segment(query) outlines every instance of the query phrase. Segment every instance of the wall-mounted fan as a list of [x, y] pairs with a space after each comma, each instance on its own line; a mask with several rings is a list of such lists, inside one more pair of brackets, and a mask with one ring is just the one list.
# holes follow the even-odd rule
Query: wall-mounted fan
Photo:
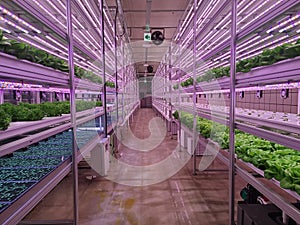
[[153, 73], [153, 71], [154, 69], [152, 65], [148, 65], [147, 68], [147, 72], [149, 73]]
[[257, 98], [260, 99], [263, 97], [263, 91], [261, 90], [257, 90], [256, 95]]
[[282, 89], [280, 93], [281, 98], [284, 99], [288, 98], [289, 96], [289, 89]]
[[160, 31], [155, 31], [151, 34], [151, 38], [152, 42], [156, 45], [158, 45], [162, 44], [162, 43], [164, 40], [164, 36], [162, 32]]

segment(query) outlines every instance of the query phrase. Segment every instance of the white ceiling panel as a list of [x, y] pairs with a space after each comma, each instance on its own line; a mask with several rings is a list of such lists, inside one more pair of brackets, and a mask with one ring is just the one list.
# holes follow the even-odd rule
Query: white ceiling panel
[[[180, 20], [190, 1], [190, 0], [151, 0], [150, 25], [151, 32], [158, 30], [164, 33], [165, 41], [161, 45], [157, 46], [156, 45], [147, 43], [143, 41], [146, 23], [147, 11], [147, 0], [121, 0], [124, 13], [124, 17], [127, 27], [129, 37], [131, 41], [130, 45], [132, 48], [133, 57], [136, 62], [136, 66], [140, 72], [146, 69], [142, 65], [147, 61], [154, 61], [155, 65], [159, 63], [163, 56], [167, 51], [170, 45], [170, 41], [176, 32]], [[108, 5], [113, 5], [115, 0], [107, 0]], [[152, 47], [145, 48], [145, 44]], [[147, 59], [145, 57], [147, 51]], [[156, 66], [154, 66], [154, 70], [156, 70]]]

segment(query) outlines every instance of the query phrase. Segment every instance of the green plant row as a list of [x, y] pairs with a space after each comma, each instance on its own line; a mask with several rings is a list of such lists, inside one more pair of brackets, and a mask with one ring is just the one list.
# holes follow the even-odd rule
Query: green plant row
[[115, 88], [115, 83], [114, 82], [106, 81], [105, 85], [106, 83], [106, 86], [113, 88]]
[[174, 90], [178, 89], [179, 87], [178, 83], [177, 85], [176, 83], [173, 87]]
[[[282, 188], [293, 190], [300, 194], [300, 152], [266, 140], [240, 131], [236, 130], [235, 151], [241, 160], [251, 163], [258, 168], [264, 171], [265, 178], [269, 179], [274, 178], [279, 181]], [[229, 132], [228, 127], [197, 116], [197, 124], [196, 129], [204, 138], [209, 138], [219, 144], [222, 149], [229, 149]], [[193, 126], [193, 115], [185, 112], [181, 112], [181, 122], [191, 129]], [[174, 112], [174, 118], [179, 117], [179, 113]]]
[[[68, 63], [64, 60], [50, 54], [45, 51], [38, 49], [25, 43], [20, 42], [13, 40], [5, 39], [1, 30], [0, 31], [0, 52], [15, 56], [19, 59], [24, 59], [36, 63], [49, 67], [59, 70], [63, 72], [69, 72]], [[85, 70], [77, 66], [74, 66], [74, 70], [76, 77], [89, 80], [95, 83], [102, 84], [102, 79], [91, 71]]]
[[[5, 103], [0, 106], [0, 130], [6, 130], [9, 126], [10, 122], [21, 121], [32, 121], [41, 120], [43, 117], [48, 116], [46, 117], [60, 116], [63, 114], [70, 114], [70, 105], [69, 101], [63, 101], [61, 102], [46, 102], [41, 104], [37, 104], [21, 103], [18, 105], [14, 105], [9, 103]], [[96, 102], [90, 101], [76, 101], [76, 111], [81, 111], [86, 110], [92, 108], [96, 106], [103, 106], [101, 101]]]
[[[277, 62], [295, 57], [300, 56], [300, 39], [294, 44], [285, 43], [273, 49], [265, 49], [261, 54], [248, 59], [238, 61], [236, 65], [236, 72], [242, 72], [246, 73], [250, 71], [254, 68], [264, 66], [271, 65]], [[196, 78], [196, 83], [205, 82], [209, 82], [209, 81], [223, 77], [230, 77], [230, 67], [228, 66], [226, 67], [222, 67], [214, 68], [205, 72], [205, 74]], [[187, 87], [193, 84], [193, 78], [189, 78], [189, 79], [181, 83], [181, 87]], [[174, 89], [178, 89], [175, 86]]]

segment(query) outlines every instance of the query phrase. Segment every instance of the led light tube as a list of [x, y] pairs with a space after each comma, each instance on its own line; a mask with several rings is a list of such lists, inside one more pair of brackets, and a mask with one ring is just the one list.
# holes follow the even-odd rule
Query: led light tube
[[68, 48], [57, 41], [51, 37], [47, 35], [45, 37], [60, 47], [66, 50], [68, 49]]
[[248, 47], [239, 51], [238, 52], [238, 53], [245, 50], [245, 49], [249, 49], [267, 40], [273, 37], [275, 35], [270, 35], [266, 37], [257, 42], [254, 43], [254, 44], [247, 46]]
[[300, 24], [300, 20], [284, 28], [279, 30], [279, 33], [281, 33], [287, 30]]
[[22, 37], [18, 36], [18, 40], [19, 39], [35, 47], [45, 51], [62, 59], [67, 60], [69, 59], [65, 57], [55, 53], [56, 52], [54, 52], [39, 45], [29, 40]]
[[300, 17], [300, 14], [298, 14], [281, 23], [270, 29], [265, 32], [268, 33], [269, 33], [289, 23], [292, 22]]
[[[88, 17], [92, 23], [95, 29], [97, 26], [94, 20], [90, 14], [88, 13], [84, 14], [87, 16], [88, 16]], [[82, 9], [84, 13], [85, 12], [87, 11], [87, 10], [83, 4], [82, 4], [81, 0], [77, 0], [77, 1]]]
[[253, 12], [249, 14], [244, 17], [240, 20], [239, 20], [237, 24], [241, 23], [242, 22], [252, 15], [254, 13], [257, 11], [270, 1], [271, 0], [267, 0], [263, 1], [260, 5], [259, 3], [259, 6], [255, 7], [256, 8], [252, 11]]
[[[186, 22], [187, 24], [188, 25], [190, 21], [187, 23], [187, 21], [189, 17], [193, 10], [193, 6], [191, 6], [190, 11], [189, 11], [187, 16], [186, 17], [186, 18], [183, 23], [180, 30], [182, 30], [185, 26]], [[183, 32], [179, 32], [178, 34], [182, 33], [181, 34], [180, 36], [179, 34], [179, 38], [182, 36]], [[202, 1], [203, 0], [200, 0], [198, 4], [198, 7]], [[194, 15], [191, 15], [191, 19], [193, 16]]]
[[0, 11], [1, 11], [5, 14], [9, 15], [10, 16], [14, 19], [20, 23], [21, 23], [31, 29], [37, 32], [37, 33], [41, 33], [41, 31], [37, 29], [25, 21], [14, 14], [6, 9], [2, 6], [0, 6]]
[[[52, 3], [52, 0], [47, 0], [51, 6], [55, 9], [56, 9], [56, 10], [66, 21], [66, 15], [57, 8], [55, 4]], [[72, 19], [78, 24], [76, 25], [79, 25], [81, 29], [85, 30], [85, 29], [77, 19], [74, 15], [72, 15]], [[56, 0], [62, 7], [65, 11], [66, 9], [66, 8], [63, 3], [59, 0]], [[73, 26], [77, 28], [75, 29], [79, 29], [74, 25]]]
[[[284, 0], [277, 0], [277, 1], [261, 13], [257, 16], [251, 20], [239, 29], [240, 30], [244, 29], [247, 25], [252, 23], [254, 21], [261, 17], [261, 16], [265, 14], [279, 4]], [[266, 3], [270, 0], [265, 0], [265, 2], [264, 2], [255, 9], [252, 13], [253, 13], [259, 9]], [[250, 16], [248, 15], [245, 17], [236, 24], [240, 24], [243, 21], [248, 17]]]
[[247, 41], [244, 43], [243, 43], [237, 47], [238, 49], [242, 48], [247, 45], [250, 44], [255, 41], [261, 37], [262, 36], [258, 35], [254, 37], [253, 37], [248, 41]]
[[21, 27], [10, 21], [6, 19], [1, 16], [0, 17], [0, 22], [1, 20], [13, 27], [16, 28], [21, 31], [27, 34], [30, 32], [28, 31], [25, 29], [24, 29]]
[[[213, 47], [216, 48], [221, 45], [229, 39], [231, 38], [229, 37], [228, 37], [221, 42], [215, 46]], [[200, 52], [199, 51], [198, 57], [202, 52], [203, 54], [204, 50]], [[213, 43], [211, 45], [215, 43], [213, 41]]]
[[[86, 31], [87, 35], [97, 44], [98, 44], [97, 46], [91, 41], [89, 39], [89, 43], [95, 48], [93, 49], [99, 49], [100, 51], [101, 47], [94, 38], [92, 37], [88, 31]], [[83, 37], [88, 40], [86, 37], [85, 33], [84, 35], [83, 32], [81, 30], [77, 30], [77, 32], [79, 32], [82, 36]]]
[[[83, 34], [82, 31], [81, 31], [74, 25], [75, 28], [77, 28], [77, 30], [83, 37], [83, 38], [88, 40], [88, 42], [92, 44], [95, 49], [99, 48], [97, 47], [88, 39], [87, 38], [86, 35]], [[62, 13], [60, 11], [50, 0], [47, 0], [53, 8], [55, 8], [57, 12], [58, 12], [62, 15], [65, 20], [66, 18], [66, 16]], [[74, 19], [79, 25], [82, 29], [85, 29], [81, 24], [76, 18], [75, 16], [71, 17], [74, 18]], [[73, 36], [80, 42], [83, 43], [83, 41], [76, 35]], [[60, 5], [64, 8], [66, 7], [61, 3], [61, 1], [60, 0], [57, 0]], [[93, 37], [89, 34], [89, 31], [88, 34], [91, 38], [92, 39], [97, 43]], [[91, 50], [90, 48], [87, 49]], [[87, 47], [87, 45], [84, 46]]]
[[[101, 26], [100, 21], [98, 20], [100, 17], [100, 15], [97, 17], [94, 12], [89, 3], [87, 0], [84, 0], [84, 1], [92, 15], [92, 17], [93, 15], [96, 22], [96, 24], [97, 22], [100, 28]], [[79, 1], [81, 0], [77, 0]]]
[[207, 48], [209, 48], [216, 43], [222, 38], [226, 35], [227, 35], [228, 32], [225, 32], [217, 38], [214, 42], [210, 44]]
[[62, 0], [56, 0], [62, 7], [66, 12], [66, 6], [60, 1]]
[[271, 47], [269, 48], [272, 49], [281, 45], [285, 43], [289, 43], [298, 41], [300, 37], [300, 35], [298, 36], [297, 36], [289, 40], [285, 41], [282, 42]]
[[60, 15], [65, 19], [66, 19], [66, 15], [63, 13], [62, 13], [60, 9], [58, 9], [56, 5], [52, 3], [52, 0], [47, 0], [47, 1]]
[[270, 45], [280, 41], [281, 40], [285, 39], [289, 37], [287, 34], [286, 36], [284, 36], [280, 38], [266, 44], [258, 47], [250, 51], [239, 56], [240, 57], [242, 57], [248, 54], [264, 48]]
[[[198, 28], [199, 26], [200, 28], [201, 23], [200, 25], [198, 24], [201, 19], [202, 18], [203, 18], [202, 23], [205, 20], [207, 15], [204, 14], [208, 11], [208, 9], [216, 6], [216, 3], [214, 6], [214, 3], [211, 3], [211, 7], [207, 7], [203, 13], [202, 11], [202, 13], [199, 17], [199, 18], [196, 23]], [[190, 40], [192, 36], [193, 35], [190, 35], [192, 31], [191, 29], [190, 34], [188, 34], [185, 38], [183, 42], [188, 43], [189, 40], [190, 42]], [[182, 33], [183, 34], [185, 30], [190, 22], [191, 21], [189, 21], [187, 25]], [[190, 19], [190, 20], [194, 17], [192, 16], [195, 16], [195, 13], [194, 12]], [[200, 2], [199, 2], [196, 8], [197, 9], [200, 4]], [[214, 1], [218, 1], [220, 0], [216, 0]], [[192, 6], [191, 10], [193, 8]], [[183, 45], [185, 45], [184, 43]]]
[[0, 26], [0, 30], [2, 30], [6, 32], [7, 33], [11, 33], [11, 31], [5, 28]]
[[[274, 36], [272, 35], [271, 35], [251, 45], [246, 47], [247, 48], [243, 48], [244, 46], [249, 44], [253, 42], [257, 39], [261, 37], [260, 36], [256, 36], [250, 40], [237, 47], [237, 53], [239, 53], [246, 50], [247, 49], [248, 49], [260, 43], [265, 41], [266, 40], [267, 40]], [[214, 59], [216, 60], [220, 60], [218, 59], [224, 60], [228, 58], [230, 54], [229, 50], [228, 52], [216, 58]]]
[[54, 46], [42, 39], [37, 36], [34, 36], [34, 38], [38, 40], [38, 41], [51, 48], [52, 49], [53, 49], [65, 55], [66, 55], [66, 52], [61, 49], [58, 48]]
[[[225, 27], [224, 26], [219, 30], [217, 31], [216, 31], [214, 35], [210, 36], [209, 35], [209, 34], [204, 37], [204, 39], [202, 39], [200, 43], [198, 43], [197, 47], [198, 47], [209, 37], [211, 37], [204, 43], [207, 43], [208, 42], [218, 34], [219, 34], [220, 31], [221, 30]], [[229, 13], [214, 27], [217, 27], [218, 28], [222, 23], [228, 19], [231, 14]], [[248, 0], [244, 0], [240, 2], [237, 7], [239, 8], [243, 3], [247, 1]], [[239, 12], [238, 15], [239, 15], [243, 12]], [[225, 25], [226, 27], [229, 23]], [[212, 32], [211, 30], [210, 33]]]
[[44, 11], [57, 22], [65, 29], [67, 29], [67, 27], [60, 21], [50, 12], [36, 0], [31, 0]]
[[[203, 12], [197, 22], [197, 26], [198, 26], [200, 27], [203, 23], [206, 18], [207, 20], [208, 15], [213, 11], [219, 2], [221, 0], [215, 0], [215, 2], [213, 3], [211, 3], [210, 10], [204, 13], [205, 12]], [[203, 18], [201, 22], [199, 24], [199, 22], [201, 19], [202, 18]]]
[[[65, 50], [69, 49], [63, 45], [51, 37], [47, 35], [45, 37], [60, 47]], [[74, 55], [80, 59], [83, 60], [87, 60], [78, 54], [74, 52]]]
[[188, 26], [188, 25], [193, 17], [194, 13], [193, 13], [189, 19], [189, 21], [188, 21], [186, 26], [184, 26], [182, 30], [180, 36], [179, 34], [179, 38], [181, 38], [185, 31]]
[[106, 18], [110, 26], [108, 27], [112, 28], [114, 27], [111, 23], [111, 22], [105, 10], [104, 11], [103, 9], [104, 15]]

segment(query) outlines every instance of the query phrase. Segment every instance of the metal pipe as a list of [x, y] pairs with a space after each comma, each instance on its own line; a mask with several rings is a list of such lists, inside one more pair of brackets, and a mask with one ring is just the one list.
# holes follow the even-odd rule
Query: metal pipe
[[[181, 147], [182, 143], [181, 142], [181, 109], [182, 111], [181, 106], [181, 58], [182, 48], [181, 43], [182, 45], [182, 40], [180, 37], [179, 42], [179, 77], [178, 92], [179, 108], [179, 135], [178, 133], [179, 137], [179, 148], [180, 152], [182, 150]], [[180, 29], [182, 25], [182, 21], [180, 21]]]
[[78, 176], [77, 155], [78, 149], [76, 141], [76, 113], [75, 90], [75, 80], [74, 73], [73, 44], [73, 40], [72, 19], [71, 0], [67, 0], [66, 2], [67, 16], [67, 28], [68, 50], [68, 61], [70, 81], [70, 109], [71, 115], [72, 137], [72, 155], [73, 189], [73, 209], [74, 225], [78, 224], [79, 218], [79, 214], [78, 205], [79, 201], [78, 194]]
[[196, 55], [197, 51], [196, 46], [196, 39], [197, 19], [196, 11], [197, 7], [197, 0], [194, 0], [194, 5], [193, 3], [194, 10], [193, 8], [194, 13], [193, 24], [193, 115], [194, 113], [193, 122], [193, 136], [192, 140], [193, 156], [193, 174], [196, 175], [196, 152], [197, 138], [196, 127], [197, 123], [196, 110], [196, 68]]
[[101, 41], [102, 53], [102, 61], [103, 85], [103, 98], [104, 116], [104, 138], [108, 137], [107, 136], [107, 113], [106, 88], [106, 80], [105, 61], [105, 50], [104, 27], [104, 0], [100, 0], [100, 6], [101, 18], [100, 16], [101, 23], [102, 43]]
[[[119, 119], [119, 112], [118, 95], [118, 63], [117, 58], [118, 60], [117, 53], [117, 24], [118, 10], [116, 6], [115, 12], [114, 29], [114, 43], [115, 65], [115, 89], [116, 107], [116, 121], [115, 132], [118, 133], [117, 131], [118, 127]], [[116, 137], [116, 142], [115, 151], [118, 151], [117, 146], [118, 148], [118, 140]]]
[[125, 65], [125, 50], [124, 45], [122, 40], [121, 39], [122, 57], [122, 124], [123, 122], [125, 117], [124, 114], [124, 101], [125, 85], [125, 75], [127, 71]]
[[229, 155], [230, 153], [229, 160], [229, 225], [235, 225], [234, 219], [235, 197], [234, 199], [235, 191], [235, 178], [234, 180], [235, 172], [235, 117], [236, 95], [235, 87], [236, 79], [235, 80], [236, 72], [236, 33], [237, 11], [237, 0], [232, 0], [232, 10], [231, 15], [232, 19], [231, 24], [231, 48], [230, 71], [230, 104], [229, 127], [229, 139], [230, 137], [229, 146]]

